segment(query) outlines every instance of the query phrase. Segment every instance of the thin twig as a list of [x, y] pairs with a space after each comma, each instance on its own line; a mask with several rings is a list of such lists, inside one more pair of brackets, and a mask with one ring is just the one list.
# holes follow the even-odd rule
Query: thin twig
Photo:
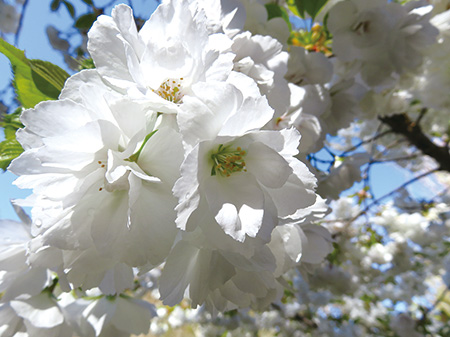
[[435, 172], [439, 171], [439, 167], [436, 168], [421, 174], [409, 180], [394, 190], [374, 200], [362, 210], [352, 218], [343, 219], [339, 219], [323, 220], [319, 222], [322, 223], [346, 222], [350, 223], [354, 221], [360, 217], [365, 214], [375, 205], [379, 204], [380, 201], [389, 197], [398, 192], [402, 189], [415, 182]]
[[19, 20], [18, 26], [15, 34], [15, 38], [14, 43], [16, 47], [18, 46], [18, 42], [21, 29], [22, 29], [23, 21], [24, 16], [27, 5], [29, 0], [25, 0], [22, 6], [21, 14]]
[[355, 216], [351, 219], [349, 221], [351, 222], [355, 220], [367, 212], [370, 208], [376, 204], [378, 204], [380, 201], [389, 197], [413, 183], [439, 170], [439, 167], [436, 167], [436, 168], [421, 174], [409, 180], [397, 188], [390, 192], [376, 199], [370, 204], [368, 205], [361, 211]]
[[351, 152], [355, 150], [361, 146], [367, 143], [370, 143], [377, 139], [378, 139], [388, 134], [392, 133], [392, 131], [391, 130], [387, 130], [385, 131], [377, 134], [371, 138], [360, 142], [354, 146], [349, 149], [348, 149], [341, 154], [341, 156], [343, 156], [350, 152]]
[[424, 156], [420, 154], [413, 154], [413, 155], [401, 157], [389, 159], [375, 159], [371, 162], [374, 164], [384, 163], [389, 162], [395, 162], [399, 161], [415, 159], [416, 158]]
[[[374, 195], [370, 182], [369, 172], [374, 162], [374, 153], [376, 149], [375, 142], [375, 140], [379, 138], [381, 134], [380, 132], [383, 125], [384, 124], [380, 123], [377, 128], [375, 135], [372, 139], [368, 140], [367, 143], [370, 143], [370, 160], [364, 172], [363, 178], [364, 180], [364, 189], [367, 194], [368, 191], [370, 195]], [[363, 200], [363, 204], [364, 204], [366, 208], [369, 204], [368, 198], [364, 198]]]
[[419, 125], [423, 117], [424, 117], [428, 110], [427, 108], [422, 108], [418, 117], [414, 123], [415, 126]]
[[435, 309], [440, 302], [444, 299], [446, 295], [449, 290], [449, 288], [445, 288], [442, 292], [436, 299], [432, 306], [426, 309], [423, 313], [423, 315], [421, 319], [417, 321], [416, 325], [420, 325], [421, 322], [425, 322], [427, 318], [427, 315]]
[[331, 158], [335, 158], [337, 155], [331, 151], [328, 147], [324, 146], [323, 149], [327, 152], [328, 152], [329, 155], [333, 157]]

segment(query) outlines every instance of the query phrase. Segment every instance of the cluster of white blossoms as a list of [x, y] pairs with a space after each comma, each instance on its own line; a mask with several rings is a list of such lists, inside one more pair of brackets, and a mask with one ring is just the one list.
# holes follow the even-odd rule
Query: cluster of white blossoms
[[[10, 165], [9, 170], [19, 176], [15, 183], [22, 188], [33, 188], [33, 195], [17, 204], [32, 207], [32, 222], [24, 226], [24, 235], [11, 234], [11, 240], [3, 243], [5, 266], [0, 282], [3, 298], [2, 317], [13, 317], [14, 323], [7, 323], [9, 331], [27, 331], [28, 335], [63, 336], [74, 327], [81, 336], [108, 335], [108, 329], [129, 333], [146, 332], [152, 310], [121, 293], [134, 287], [135, 273], [142, 275], [164, 263], [158, 289], [164, 304], [175, 305], [188, 296], [193, 307], [204, 304], [213, 312], [249, 307], [263, 308], [283, 295], [282, 274], [300, 264], [318, 264], [332, 250], [330, 234], [323, 228], [310, 224], [310, 220], [325, 215], [327, 211], [324, 201], [315, 193], [316, 178], [297, 157], [300, 135], [295, 128], [272, 130], [264, 128], [273, 118], [278, 97], [274, 91], [280, 81], [287, 83], [279, 69], [287, 70], [287, 55], [278, 41], [268, 36], [251, 35], [247, 32], [227, 34], [227, 24], [236, 12], [224, 16], [222, 25], [214, 28], [206, 10], [197, 1], [164, 1], [138, 33], [131, 9], [125, 5], [115, 6], [111, 16], [100, 16], [89, 32], [88, 48], [96, 68], [82, 71], [68, 79], [58, 100], [44, 102], [22, 113], [21, 120], [25, 126], [16, 136], [26, 151]], [[77, 309], [83, 322], [67, 318]], [[47, 295], [59, 292], [58, 302]], [[19, 263], [10, 263], [12, 253]], [[78, 292], [75, 296], [65, 294], [70, 290]]]
[[[76, 73], [67, 80], [58, 100], [42, 102], [20, 114], [24, 128], [17, 131], [17, 139], [25, 150], [7, 169], [18, 176], [15, 185], [34, 191], [27, 199], [13, 202], [23, 222], [0, 221], [0, 336], [122, 336], [159, 331], [160, 326], [151, 326], [151, 317], [166, 317], [138, 296], [150, 290], [165, 305], [174, 306], [187, 299], [193, 316], [223, 317], [221, 313], [240, 308], [266, 309], [273, 302], [278, 314], [267, 312], [265, 319], [293, 318], [301, 306], [317, 309], [336, 294], [359, 293], [342, 311], [356, 321], [367, 303], [363, 299], [365, 292], [356, 286], [371, 273], [381, 279], [381, 271], [371, 265], [388, 265], [411, 260], [412, 251], [405, 240], [423, 244], [444, 233], [444, 226], [430, 230], [430, 220], [419, 214], [399, 216], [392, 208], [370, 221], [392, 231], [392, 240], [387, 245], [359, 238], [355, 246], [350, 239], [357, 229], [337, 222], [325, 228], [315, 223], [331, 212], [324, 198], [334, 199], [362, 178], [360, 168], [375, 157], [361, 151], [331, 162], [328, 175], [316, 169], [309, 155], [323, 148], [328, 134], [333, 136], [365, 113], [365, 118], [375, 118], [389, 108], [398, 113], [410, 103], [408, 91], [396, 86], [405, 74], [414, 77], [415, 89], [430, 108], [450, 108], [445, 95], [437, 102], [431, 93], [436, 79], [445, 85], [449, 80], [435, 68], [448, 50], [449, 12], [433, 17], [433, 7], [424, 1], [412, 1], [403, 5], [385, 0], [359, 0], [329, 1], [327, 23], [332, 36], [333, 57], [316, 49], [288, 45], [285, 22], [281, 17], [267, 21], [266, 1], [164, 0], [138, 32], [131, 8], [124, 4], [114, 7], [111, 16], [100, 15], [89, 31], [87, 48], [96, 67]], [[341, 240], [340, 254], [359, 268], [353, 275], [338, 264], [316, 269], [333, 250], [333, 243]], [[353, 219], [359, 212], [343, 199], [338, 202], [334, 215]], [[365, 318], [367, 325], [374, 324], [387, 310], [382, 304], [371, 307], [372, 314]], [[346, 336], [362, 335], [358, 327], [349, 322], [339, 327]], [[286, 288], [296, 292], [291, 308], [280, 303]], [[317, 334], [330, 336], [338, 327], [329, 321]], [[170, 315], [174, 326], [188, 314], [179, 308]], [[51, 28], [48, 33], [65, 53], [69, 48]], [[367, 130], [379, 125], [359, 125], [360, 137]], [[31, 219], [19, 208], [31, 206]], [[298, 327], [294, 323], [285, 330], [292, 334]], [[306, 284], [308, 273], [313, 285]], [[355, 134], [347, 131], [349, 140]]]
[[337, 3], [329, 12], [328, 26], [333, 36], [333, 51], [341, 62], [348, 68], [357, 68], [364, 82], [371, 87], [390, 84], [400, 75], [406, 71], [413, 71], [421, 65], [423, 57], [423, 51], [435, 42], [435, 37], [438, 33], [436, 28], [429, 22], [433, 7], [425, 1], [412, 1], [402, 5], [392, 2], [387, 4], [385, 0], [366, 1], [362, 0], [348, 0]]

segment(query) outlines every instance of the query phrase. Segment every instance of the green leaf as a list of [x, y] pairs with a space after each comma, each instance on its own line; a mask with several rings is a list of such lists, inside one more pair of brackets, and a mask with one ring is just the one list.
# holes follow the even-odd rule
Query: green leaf
[[305, 18], [305, 8], [304, 4], [305, 0], [295, 0], [294, 3], [295, 8], [297, 9], [298, 15], [299, 16], [303, 18]]
[[326, 3], [329, 0], [288, 0], [287, 3], [288, 7], [294, 15], [300, 16], [301, 18], [305, 18], [305, 13], [309, 14], [313, 20]]
[[299, 17], [303, 17], [298, 10], [296, 5], [296, 1], [294, 0], [287, 0], [286, 3], [288, 8], [294, 15]]
[[313, 20], [323, 7], [326, 3], [329, 0], [304, 0], [300, 2], [303, 2], [305, 10], [311, 17]]
[[13, 159], [17, 158], [23, 151], [23, 149], [19, 142], [15, 139], [8, 139], [0, 143], [0, 167], [4, 172]]
[[86, 4], [92, 6], [94, 5], [92, 0], [81, 0]]
[[4, 54], [10, 60], [14, 75], [14, 86], [16, 90], [17, 98], [24, 108], [32, 108], [38, 103], [46, 100], [57, 99], [64, 85], [65, 81], [70, 75], [59, 67], [49, 62], [40, 60], [30, 60], [26, 58], [24, 52], [7, 43], [6, 41], [0, 39], [0, 52]]
[[75, 27], [81, 30], [86, 30], [90, 29], [92, 25], [97, 18], [97, 14], [93, 13], [89, 13], [79, 17], [75, 23]]
[[60, 93], [63, 87], [65, 82], [70, 75], [66, 71], [62, 69], [58, 66], [51, 63], [47, 61], [37, 60], [30, 60], [33, 81], [35, 82], [37, 87], [45, 94], [49, 97], [54, 99], [58, 99]]
[[53, 98], [48, 96], [39, 89], [33, 78], [30, 62], [25, 56], [24, 52], [11, 45], [2, 39], [0, 39], [0, 53], [2, 53], [10, 60], [14, 75], [14, 79], [13, 83], [17, 96], [17, 98], [24, 108], [33, 108], [37, 103]]
[[57, 11], [59, 9], [61, 2], [61, 0], [53, 0], [51, 3], [50, 7], [51, 11]]
[[265, 5], [268, 15], [268, 20], [279, 17], [283, 18], [285, 22], [286, 22], [288, 26], [290, 31], [292, 30], [292, 26], [290, 21], [289, 19], [289, 15], [286, 9], [274, 3], [268, 3]]
[[74, 18], [75, 16], [75, 10], [74, 6], [69, 2], [64, 0], [62, 2], [66, 7], [71, 17]]

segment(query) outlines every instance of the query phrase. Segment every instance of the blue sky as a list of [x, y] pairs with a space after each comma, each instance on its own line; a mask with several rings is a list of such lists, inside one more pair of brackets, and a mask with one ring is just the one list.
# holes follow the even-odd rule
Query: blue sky
[[[64, 7], [57, 12], [52, 13], [50, 10], [50, 4], [51, 0], [32, 0], [28, 2], [25, 14], [22, 29], [19, 40], [18, 47], [26, 52], [26, 57], [46, 60], [54, 63], [68, 70], [60, 53], [52, 49], [48, 41], [45, 31], [46, 27], [49, 23], [57, 27], [62, 30], [66, 30], [70, 28], [73, 22]], [[376, 196], [384, 195], [407, 180], [405, 171], [392, 164], [385, 165], [375, 165], [372, 170], [372, 174], [373, 188]], [[21, 190], [12, 185], [15, 178], [14, 174], [8, 173], [0, 173], [0, 219], [18, 219], [14, 212], [9, 200], [17, 198], [25, 198], [30, 192], [27, 190]], [[148, 18], [156, 6], [156, 2], [152, 0], [137, 0], [133, 1], [116, 1], [116, 3], [132, 3], [136, 13], [143, 18]], [[0, 90], [6, 86], [11, 79], [11, 72], [8, 60], [0, 53]], [[416, 195], [425, 197], [431, 196], [429, 190], [420, 183], [413, 190]], [[81, 12], [85, 6], [81, 0], [73, 0], [73, 3], [76, 7], [77, 12]], [[112, 1], [93, 1], [99, 7]], [[0, 132], [0, 140], [3, 140], [3, 132]], [[13, 42], [10, 36], [7, 42]], [[110, 12], [111, 7], [107, 8]]]

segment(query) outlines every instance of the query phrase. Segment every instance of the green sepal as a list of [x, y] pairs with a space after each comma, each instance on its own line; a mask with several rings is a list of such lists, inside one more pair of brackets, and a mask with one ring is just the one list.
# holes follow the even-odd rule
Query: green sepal
[[4, 171], [6, 171], [6, 169], [9, 165], [13, 159], [17, 158], [23, 151], [23, 149], [19, 142], [15, 139], [7, 139], [0, 143], [0, 168]]
[[87, 69], [95, 69], [95, 65], [92, 58], [86, 58], [82, 60], [80, 66], [80, 70]]
[[20, 117], [22, 109], [18, 108], [14, 113], [8, 114], [3, 114], [0, 121], [0, 127], [4, 128], [5, 139], [15, 139], [15, 134], [17, 130], [24, 127], [20, 120]]
[[133, 162], [137, 162], [138, 159], [140, 154], [148, 140], [159, 130], [154, 130], [154, 131], [148, 134], [145, 138], [139, 150], [128, 158], [125, 160]]

